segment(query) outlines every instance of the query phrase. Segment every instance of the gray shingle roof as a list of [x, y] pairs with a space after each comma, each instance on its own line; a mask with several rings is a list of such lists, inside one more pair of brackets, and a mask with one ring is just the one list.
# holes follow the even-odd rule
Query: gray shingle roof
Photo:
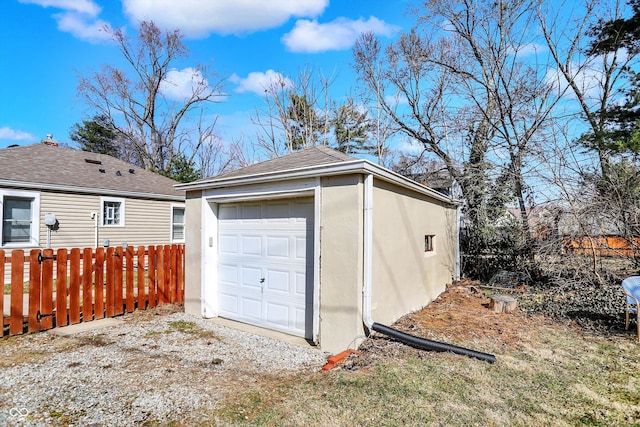
[[237, 178], [256, 175], [279, 172], [283, 172], [308, 167], [326, 165], [356, 160], [356, 159], [336, 150], [323, 146], [314, 146], [287, 155], [258, 163], [196, 182], [214, 182], [220, 180], [231, 178]]
[[0, 150], [0, 181], [6, 181], [22, 183], [29, 183], [31, 187], [47, 188], [62, 187], [83, 192], [93, 189], [98, 193], [108, 190], [112, 194], [118, 193], [127, 194], [148, 194], [150, 198], [184, 198], [184, 191], [178, 191], [173, 188], [177, 182], [165, 177], [130, 164], [110, 156], [42, 144], [12, 147]]

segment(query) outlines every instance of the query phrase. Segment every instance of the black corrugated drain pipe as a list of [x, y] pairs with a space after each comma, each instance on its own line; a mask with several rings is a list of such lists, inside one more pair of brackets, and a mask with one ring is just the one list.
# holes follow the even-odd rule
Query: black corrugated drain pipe
[[431, 340], [419, 337], [402, 332], [390, 327], [375, 322], [371, 325], [373, 330], [391, 337], [405, 344], [424, 350], [442, 352], [449, 352], [474, 358], [493, 364], [497, 360], [494, 355], [473, 350], [441, 342]]

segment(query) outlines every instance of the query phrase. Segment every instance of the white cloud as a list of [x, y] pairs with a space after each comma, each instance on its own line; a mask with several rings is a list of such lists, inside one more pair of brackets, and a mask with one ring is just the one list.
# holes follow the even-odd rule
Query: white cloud
[[328, 5], [329, 0], [212, 0], [208, 1], [196, 0], [157, 0], [153, 1], [145, 0], [123, 0], [124, 11], [130, 20], [137, 23], [142, 20], [152, 20], [160, 27], [169, 29], [180, 28], [184, 35], [191, 38], [205, 37], [212, 33], [225, 34], [243, 34], [278, 27], [293, 17], [315, 17], [321, 14]]
[[36, 140], [37, 138], [27, 132], [24, 132], [19, 130], [15, 130], [5, 126], [0, 128], [0, 139], [21, 141], [28, 140]]
[[101, 9], [97, 4], [90, 0], [19, 0], [19, 2], [27, 4], [35, 4], [44, 7], [51, 7], [79, 13], [95, 17], [100, 13]]
[[384, 98], [386, 103], [387, 103], [391, 106], [406, 105], [408, 104], [408, 100], [404, 94], [400, 92], [396, 92], [395, 94], [387, 95], [386, 94]]
[[414, 139], [405, 138], [398, 142], [397, 146], [397, 150], [404, 154], [411, 155], [420, 155], [424, 151], [424, 147], [421, 143]]
[[265, 72], [252, 72], [245, 78], [241, 78], [235, 74], [231, 76], [230, 81], [237, 84], [236, 92], [240, 93], [249, 92], [253, 92], [259, 95], [264, 95], [266, 91], [276, 85], [282, 85], [285, 87], [293, 87], [294, 85], [293, 81], [283, 76], [282, 74], [270, 69]]
[[510, 48], [509, 53], [514, 54], [519, 58], [525, 57], [531, 55], [537, 55], [542, 54], [548, 52], [548, 47], [540, 44], [534, 43], [530, 43], [528, 44], [522, 45], [515, 48]]
[[111, 27], [108, 23], [99, 19], [94, 21], [88, 20], [83, 15], [71, 12], [66, 13], [55, 14], [54, 17], [57, 21], [59, 30], [70, 33], [75, 37], [79, 39], [91, 42], [96, 42], [110, 40], [111, 36], [105, 29]]
[[34, 4], [47, 8], [49, 7], [63, 10], [53, 15], [58, 24], [58, 30], [70, 33], [76, 38], [94, 43], [111, 39], [109, 35], [105, 30], [104, 32], [105, 27], [109, 27], [108, 23], [97, 18], [102, 9], [94, 2], [90, 0], [18, 0], [23, 3]]
[[[604, 78], [604, 70], [586, 67], [580, 68], [579, 64], [571, 63], [571, 70], [579, 70], [579, 72], [575, 72], [574, 81], [587, 100], [594, 102], [599, 101], [602, 94], [602, 82]], [[545, 81], [552, 86], [559, 92], [563, 92], [570, 98], [574, 99], [575, 95], [569, 87], [569, 83], [561, 72], [557, 69], [550, 69], [545, 76]]]
[[362, 18], [358, 20], [349, 20], [345, 18], [339, 18], [331, 22], [324, 24], [309, 20], [302, 19], [297, 21], [293, 30], [282, 37], [282, 41], [290, 52], [317, 53], [332, 50], [342, 50], [349, 49], [361, 34], [367, 32], [371, 32], [377, 35], [390, 36], [397, 30], [397, 27], [387, 24], [383, 21], [375, 17], [370, 17], [367, 21]]
[[209, 86], [208, 81], [204, 78], [199, 70], [192, 68], [185, 68], [181, 70], [174, 69], [169, 71], [166, 77], [160, 84], [160, 91], [166, 98], [177, 101], [183, 101], [187, 98], [191, 97], [196, 91], [206, 90]]

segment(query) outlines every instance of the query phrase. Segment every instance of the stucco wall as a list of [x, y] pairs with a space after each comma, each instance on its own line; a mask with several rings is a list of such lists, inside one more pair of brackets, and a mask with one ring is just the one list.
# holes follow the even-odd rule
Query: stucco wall
[[321, 196], [321, 233], [320, 304], [320, 347], [324, 350], [335, 353], [350, 348], [357, 348], [364, 334], [362, 319], [363, 248], [363, 187], [361, 174], [322, 178]]
[[[373, 320], [380, 323], [390, 324], [403, 315], [422, 308], [438, 296], [452, 280], [455, 274], [456, 262], [456, 209], [430, 199], [425, 196], [376, 179], [374, 183], [373, 200], [373, 270], [372, 315]], [[425, 235], [435, 235], [435, 251], [425, 252]]]
[[[372, 317], [374, 321], [389, 324], [401, 316], [426, 305], [443, 291], [455, 273], [455, 236], [456, 210], [418, 193], [375, 179], [373, 198], [373, 282]], [[356, 348], [364, 338], [365, 333], [362, 316], [364, 265], [364, 209], [364, 175], [355, 173], [321, 178], [319, 194], [320, 238], [319, 297], [319, 344], [322, 349], [334, 353], [350, 348]], [[209, 215], [214, 222], [216, 217], [205, 209], [211, 209], [202, 202], [203, 193], [191, 190], [187, 193], [186, 270], [186, 312], [195, 315], [202, 315], [202, 272], [208, 268], [203, 262], [203, 256], [215, 257], [216, 247], [203, 246], [203, 238], [208, 239], [206, 232], [215, 240], [216, 228], [202, 223], [202, 218]], [[434, 253], [424, 254], [424, 234], [436, 235], [436, 249]], [[216, 294], [207, 295], [215, 312]], [[209, 276], [215, 281], [215, 271], [210, 271]]]
[[186, 214], [185, 221], [186, 225], [185, 236], [185, 313], [198, 316], [202, 314], [201, 290], [202, 270], [202, 206], [201, 191], [189, 191], [186, 197]]

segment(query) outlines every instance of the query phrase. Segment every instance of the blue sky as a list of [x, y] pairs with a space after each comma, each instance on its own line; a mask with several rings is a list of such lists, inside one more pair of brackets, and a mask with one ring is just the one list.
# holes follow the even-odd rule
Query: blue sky
[[402, 30], [407, 30], [415, 22], [406, 12], [411, 0], [369, 0], [365, 1], [333, 0], [92, 0], [1, 0], [0, 5], [0, 82], [0, 149], [12, 144], [24, 145], [41, 141], [49, 133], [59, 142], [70, 143], [69, 132], [72, 126], [93, 115], [77, 96], [78, 74], [88, 75], [105, 64], [120, 66], [123, 61], [115, 45], [106, 40], [104, 32], [97, 30], [105, 25], [122, 29], [129, 35], [135, 35], [139, 20], [152, 20], [165, 29], [181, 29], [190, 52], [189, 57], [176, 65], [176, 72], [184, 72], [198, 64], [205, 64], [226, 79], [226, 99], [213, 108], [218, 117], [217, 132], [227, 142], [243, 134], [249, 138], [256, 132], [251, 128], [250, 115], [264, 102], [258, 93], [266, 78], [277, 74], [294, 79], [305, 66], [328, 75], [338, 75], [331, 91], [336, 99], [345, 96], [356, 81], [351, 66], [351, 48], [359, 32], [370, 31], [390, 41]]

